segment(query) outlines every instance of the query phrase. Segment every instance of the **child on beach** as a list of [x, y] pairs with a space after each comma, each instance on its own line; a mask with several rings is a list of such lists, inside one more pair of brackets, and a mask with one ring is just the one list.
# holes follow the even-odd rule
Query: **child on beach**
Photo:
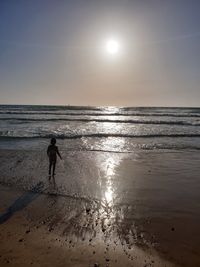
[[56, 144], [56, 139], [54, 138], [51, 139], [51, 144], [49, 145], [47, 150], [47, 154], [49, 158], [49, 180], [51, 177], [51, 169], [53, 166], [53, 176], [55, 176], [55, 170], [57, 158], [57, 153], [61, 160], [62, 158], [59, 152], [58, 147], [54, 144]]

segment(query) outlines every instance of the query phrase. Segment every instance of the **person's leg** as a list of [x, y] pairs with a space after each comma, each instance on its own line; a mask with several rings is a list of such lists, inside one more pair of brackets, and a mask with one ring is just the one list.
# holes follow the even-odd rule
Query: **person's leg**
[[55, 173], [56, 162], [53, 162], [53, 175], [54, 177]]
[[51, 176], [51, 174], [52, 162], [49, 162], [49, 176]]

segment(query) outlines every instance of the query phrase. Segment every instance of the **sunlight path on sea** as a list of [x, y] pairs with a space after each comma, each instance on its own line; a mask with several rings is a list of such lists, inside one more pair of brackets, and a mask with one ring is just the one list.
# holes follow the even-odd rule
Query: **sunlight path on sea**
[[[102, 202], [111, 207], [112, 206], [114, 201], [117, 196], [115, 191], [116, 187], [114, 179], [115, 179], [115, 175], [116, 169], [119, 165], [122, 160], [122, 157], [116, 157], [110, 156], [106, 158], [102, 161], [101, 162], [100, 168], [104, 174], [105, 182], [105, 188], [102, 188]], [[118, 144], [120, 150], [124, 148], [125, 142], [122, 138]], [[108, 142], [112, 143], [112, 139], [106, 139], [102, 145], [103, 147], [109, 145]]]

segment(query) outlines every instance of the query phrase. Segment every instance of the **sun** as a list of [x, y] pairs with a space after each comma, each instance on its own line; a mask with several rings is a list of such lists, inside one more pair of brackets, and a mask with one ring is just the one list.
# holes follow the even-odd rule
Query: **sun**
[[106, 44], [106, 49], [107, 53], [112, 54], [110, 55], [114, 55], [118, 53], [119, 51], [119, 44], [116, 40], [112, 39], [111, 39], [107, 41]]

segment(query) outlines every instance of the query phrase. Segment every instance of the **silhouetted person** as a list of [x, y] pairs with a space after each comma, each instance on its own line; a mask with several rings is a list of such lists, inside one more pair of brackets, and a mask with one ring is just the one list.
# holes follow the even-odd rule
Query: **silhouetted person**
[[61, 160], [62, 158], [59, 152], [58, 147], [54, 144], [56, 144], [56, 139], [54, 138], [51, 139], [51, 144], [49, 145], [47, 150], [47, 154], [49, 158], [49, 180], [51, 177], [51, 170], [53, 166], [53, 177], [55, 174], [55, 170], [57, 158], [57, 153]]

